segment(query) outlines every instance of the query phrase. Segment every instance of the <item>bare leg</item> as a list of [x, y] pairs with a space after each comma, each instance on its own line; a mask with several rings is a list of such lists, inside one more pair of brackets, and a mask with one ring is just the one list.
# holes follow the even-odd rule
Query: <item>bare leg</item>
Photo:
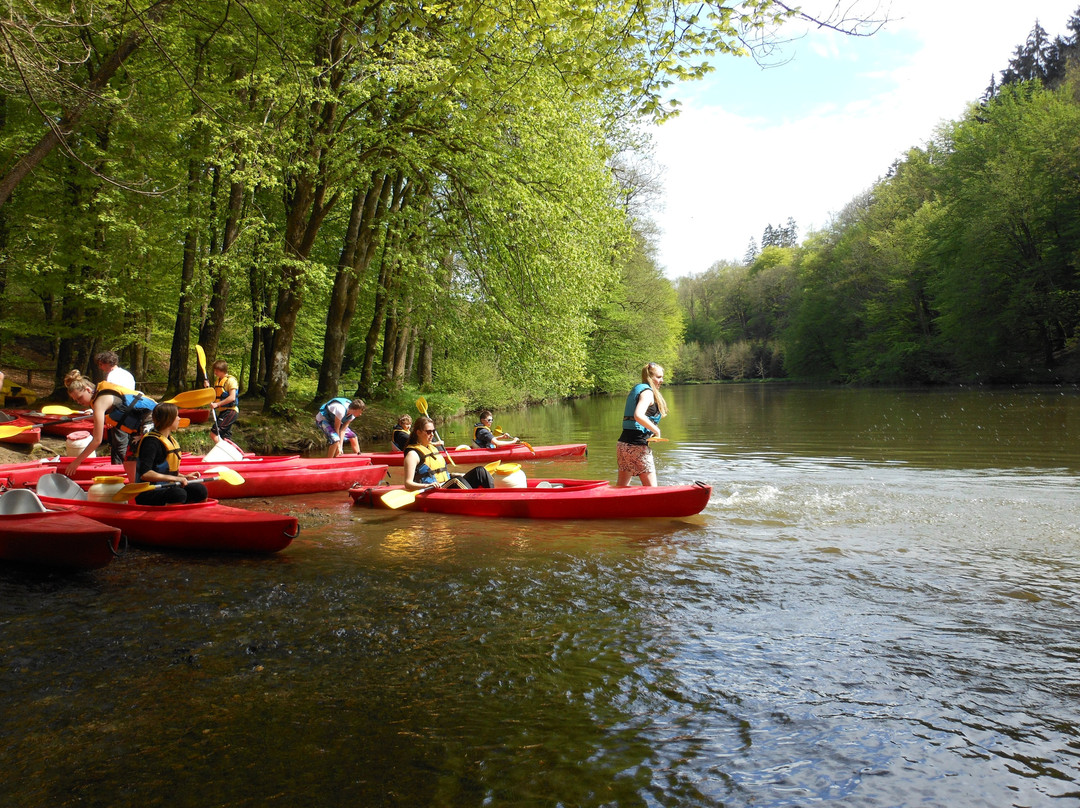
[[630, 472], [626, 472], [619, 470], [617, 481], [614, 487], [628, 487], [634, 475]]

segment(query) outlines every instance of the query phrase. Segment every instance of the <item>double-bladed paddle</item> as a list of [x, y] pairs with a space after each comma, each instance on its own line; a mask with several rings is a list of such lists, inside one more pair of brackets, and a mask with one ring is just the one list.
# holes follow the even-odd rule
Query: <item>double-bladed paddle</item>
[[[155, 488], [182, 485], [178, 482], [169, 481], [160, 483], [146, 482], [131, 483], [124, 486], [112, 496], [113, 501], [120, 502], [129, 500], [141, 493], [151, 490]], [[219, 479], [231, 485], [240, 485], [245, 482], [243, 477], [236, 471], [226, 466], [207, 468], [207, 475], [190, 482], [209, 482]]]
[[[426, 399], [422, 396], [416, 400], [416, 406], [421, 415], [428, 417], [428, 411]], [[443, 444], [442, 452], [450, 465], [456, 466], [456, 463], [445, 448], [445, 444]], [[443, 443], [436, 429], [434, 436], [435, 443]]]
[[[208, 380], [206, 369], [206, 359], [204, 350], [199, 343], [195, 347], [198, 365], [200, 371], [203, 377]], [[217, 425], [216, 409], [211, 406], [211, 413], [215, 426]], [[215, 391], [215, 399], [216, 397], [216, 389]]]
[[435, 488], [427, 488], [415, 491], [403, 488], [390, 491], [380, 496], [380, 499], [387, 508], [396, 509], [412, 504], [416, 499], [419, 496], [430, 490], [444, 489], [455, 481], [456, 478], [451, 478]]
[[[497, 436], [509, 438], [513, 438], [515, 436], [510, 435], [500, 428], [496, 426], [492, 430]], [[535, 452], [532, 445], [518, 438], [517, 437], [518, 444], [523, 446], [531, 452]]]

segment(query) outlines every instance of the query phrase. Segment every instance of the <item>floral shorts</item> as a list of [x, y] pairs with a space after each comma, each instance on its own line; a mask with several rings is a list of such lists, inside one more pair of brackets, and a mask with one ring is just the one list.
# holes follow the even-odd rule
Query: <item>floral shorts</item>
[[637, 445], [617, 442], [617, 467], [619, 472], [628, 473], [632, 476], [639, 476], [655, 472], [655, 463], [651, 448], [647, 445]]
[[[339, 442], [338, 434], [334, 431], [334, 427], [332, 422], [327, 421], [320, 417], [316, 419], [317, 424], [319, 425], [327, 437], [327, 446], [332, 445]], [[346, 427], [343, 431], [342, 440], [351, 440], [356, 438], [355, 433], [350, 428]]]

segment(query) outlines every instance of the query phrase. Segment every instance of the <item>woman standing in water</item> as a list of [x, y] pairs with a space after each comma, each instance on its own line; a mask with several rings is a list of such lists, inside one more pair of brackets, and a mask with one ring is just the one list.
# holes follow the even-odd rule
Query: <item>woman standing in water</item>
[[627, 487], [634, 476], [640, 477], [642, 486], [657, 486], [657, 481], [654, 458], [648, 442], [649, 438], [659, 438], [661, 434], [659, 424], [661, 418], [667, 414], [667, 405], [659, 390], [665, 376], [663, 367], [650, 361], [641, 371], [642, 382], [634, 386], [627, 397], [623, 417], [623, 430], [617, 442], [618, 479], [615, 487]]

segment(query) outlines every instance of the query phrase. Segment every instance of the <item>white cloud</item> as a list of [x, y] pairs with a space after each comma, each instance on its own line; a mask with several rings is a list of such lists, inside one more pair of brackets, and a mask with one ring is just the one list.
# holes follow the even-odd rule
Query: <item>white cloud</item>
[[[809, 83], [805, 71], [822, 61], [798, 60], [770, 71], [769, 80], [792, 81], [792, 71], [813, 90], [803, 113], [793, 117], [767, 92], [740, 115], [708, 103], [708, 86], [687, 88], [682, 115], [656, 130], [657, 161], [665, 167], [665, 210], [656, 217], [662, 229], [660, 260], [671, 277], [699, 273], [719, 259], [742, 259], [751, 236], [759, 241], [766, 224], [780, 225], [793, 216], [802, 234], [823, 226], [854, 197], [873, 184], [907, 149], [925, 144], [942, 121], [958, 120], [1006, 65], [1015, 47], [1025, 40], [1037, 17], [1052, 36], [1061, 32], [1080, 0], [1031, 0], [1024, 4], [969, 0], [906, 0], [892, 4], [890, 30], [889, 46], [900, 40], [912, 43], [907, 53], [897, 53], [885, 70], [878, 64], [859, 75], [877, 89], [867, 97], [837, 102], [827, 79]], [[853, 72], [860, 68], [850, 39], [812, 33], [791, 47], [816, 51]], [[723, 81], [723, 64], [712, 81]]]

